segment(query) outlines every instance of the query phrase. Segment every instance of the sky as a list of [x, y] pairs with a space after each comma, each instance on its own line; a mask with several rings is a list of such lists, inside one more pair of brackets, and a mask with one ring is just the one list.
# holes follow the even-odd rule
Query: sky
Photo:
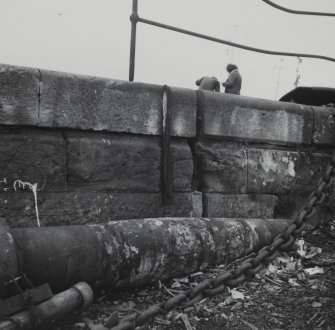
[[[115, 79], [128, 80], [130, 33], [131, 0], [0, 0], [0, 63], [104, 77]], [[140, 23], [137, 23], [137, 31], [135, 81], [196, 89], [195, 81], [202, 76], [216, 76], [221, 82], [227, 79], [226, 65], [231, 62], [237, 65], [243, 79], [241, 95], [271, 99], [278, 99], [293, 88], [298, 74], [300, 74], [299, 86], [322, 86], [335, 88], [335, 62], [313, 59], [303, 59], [299, 67], [297, 57], [289, 57], [265, 55], [234, 48]], [[326, 17], [295, 15], [280, 11], [258, 0], [138, 0], [139, 13], [141, 17], [246, 45], [271, 50], [317, 54], [335, 58], [334, 34], [335, 30], [335, 17]], [[292, 9], [329, 12], [335, 13], [335, 0], [272, 0], [278, 4]]]

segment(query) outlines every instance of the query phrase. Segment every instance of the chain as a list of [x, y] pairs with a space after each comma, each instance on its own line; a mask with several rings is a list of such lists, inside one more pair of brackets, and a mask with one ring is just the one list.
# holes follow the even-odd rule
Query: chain
[[272, 261], [279, 255], [279, 251], [284, 251], [290, 248], [296, 237], [302, 233], [306, 225], [305, 221], [311, 218], [315, 215], [317, 206], [321, 205], [324, 201], [326, 196], [324, 192], [334, 184], [335, 164], [335, 150], [332, 157], [323, 176], [319, 181], [316, 188], [309, 196], [306, 204], [299, 212], [292, 223], [286, 228], [284, 232], [276, 236], [271, 245], [265, 246], [259, 250], [255, 256], [244, 261], [236, 268], [232, 270], [223, 272], [220, 276], [214, 279], [207, 279], [200, 283], [192, 289], [187, 290], [165, 301], [150, 307], [143, 312], [130, 315], [120, 320], [118, 324], [110, 330], [120, 330], [135, 329], [136, 326], [140, 326], [156, 315], [166, 313], [187, 300], [187, 304], [189, 305], [204, 298], [213, 296], [223, 292], [226, 286], [236, 286], [248, 278], [258, 273], [264, 263]]

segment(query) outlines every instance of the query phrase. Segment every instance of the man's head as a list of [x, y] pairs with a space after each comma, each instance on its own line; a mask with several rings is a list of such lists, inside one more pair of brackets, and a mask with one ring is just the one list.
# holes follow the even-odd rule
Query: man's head
[[237, 67], [235, 64], [228, 64], [226, 68], [227, 72], [229, 73], [238, 68]]

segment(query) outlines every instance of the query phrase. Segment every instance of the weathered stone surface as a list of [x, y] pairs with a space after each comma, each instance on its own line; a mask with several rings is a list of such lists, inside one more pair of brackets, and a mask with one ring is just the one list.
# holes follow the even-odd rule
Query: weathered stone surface
[[38, 117], [39, 101], [38, 97], [39, 89], [39, 74], [38, 70], [29, 68], [0, 64], [0, 124], [13, 125], [38, 125]]
[[268, 194], [294, 192], [297, 193], [310, 193], [316, 186], [319, 179], [324, 172], [332, 156], [325, 154], [311, 154], [276, 150], [254, 149], [248, 149], [248, 193], [270, 193]]
[[335, 145], [335, 109], [326, 107], [313, 107], [314, 113], [314, 125], [313, 144], [324, 144]]
[[62, 136], [61, 132], [48, 132], [39, 130], [12, 128], [10, 129], [1, 129], [0, 132], [0, 190], [14, 190], [13, 184], [15, 180], [19, 180], [33, 184], [38, 183], [37, 189], [45, 191], [62, 191], [67, 190], [66, 175], [66, 143]]
[[[297, 216], [300, 209], [305, 206], [308, 200], [308, 195], [304, 194], [299, 195], [297, 194], [283, 194], [278, 196], [278, 200], [277, 204], [275, 208], [275, 218], [282, 218], [293, 219]], [[308, 229], [322, 223], [322, 222], [334, 220], [335, 214], [335, 196], [334, 191], [331, 195], [327, 194], [326, 202], [319, 207], [318, 207], [315, 215], [310, 219], [306, 220], [307, 227]]]
[[113, 136], [97, 134], [68, 134], [68, 181], [70, 189], [79, 188], [90, 190], [100, 190], [155, 192], [160, 190], [160, 147], [157, 139], [146, 137], [122, 136]]
[[[124, 132], [154, 135], [160, 135], [162, 131], [162, 86], [108, 79], [41, 70], [42, 82], [40, 116], [40, 126], [101, 130], [116, 132]], [[170, 101], [172, 106], [171, 113], [171, 134], [176, 136], [189, 137], [195, 136], [196, 100], [194, 91], [176, 88], [172, 88]]]
[[193, 160], [193, 156], [190, 147], [186, 141], [178, 140], [171, 140], [171, 157], [172, 165], [173, 185], [172, 187], [174, 191], [190, 191], [192, 186], [192, 180], [194, 168]]
[[273, 195], [245, 194], [227, 194], [205, 193], [204, 196], [204, 216], [208, 217], [225, 218], [258, 218], [269, 219], [274, 217], [274, 208], [277, 201], [277, 197]]
[[196, 95], [195, 91], [184, 88], [170, 87], [170, 99], [168, 100], [171, 111], [171, 136], [190, 137], [196, 137], [196, 116], [197, 104]]
[[195, 154], [198, 159], [198, 175], [201, 191], [206, 192], [240, 193], [245, 193], [247, 188], [247, 154], [245, 149], [240, 145], [226, 142], [200, 141], [195, 144]]
[[290, 191], [295, 182], [297, 166], [299, 155], [295, 152], [289, 152], [277, 150], [251, 149], [248, 152], [248, 192], [253, 193], [284, 193]]
[[[107, 191], [159, 192], [160, 188], [161, 172], [160, 174], [161, 155], [160, 138], [154, 137], [124, 135], [120, 136], [103, 134], [75, 134], [68, 134], [68, 177], [70, 189], [77, 189]], [[189, 191], [191, 188], [191, 182], [193, 171], [193, 164], [191, 151], [185, 140], [172, 142], [171, 148], [173, 167], [173, 190], [178, 191]]]
[[333, 157], [329, 154], [315, 153], [299, 153], [299, 161], [297, 165], [296, 171], [296, 176], [294, 184], [291, 190], [292, 193], [304, 195], [305, 194], [310, 194], [313, 190], [317, 188], [318, 180], [324, 175], [328, 165]]
[[244, 140], [263, 141], [284, 144], [310, 144], [312, 140], [313, 114], [310, 107], [289, 103], [266, 100], [241, 96], [203, 91], [198, 91], [203, 135], [218, 138], [226, 137]]
[[[113, 220], [118, 220], [161, 217], [197, 217], [202, 216], [202, 196], [200, 192], [188, 193], [174, 193], [171, 205], [163, 206], [161, 193], [105, 193], [89, 192], [51, 193], [37, 192], [39, 215], [41, 226], [49, 226], [70, 225], [91, 223], [106, 223]], [[34, 197], [32, 193], [24, 192], [2, 192], [0, 195], [0, 218], [4, 218], [11, 227], [28, 227], [37, 225]]]

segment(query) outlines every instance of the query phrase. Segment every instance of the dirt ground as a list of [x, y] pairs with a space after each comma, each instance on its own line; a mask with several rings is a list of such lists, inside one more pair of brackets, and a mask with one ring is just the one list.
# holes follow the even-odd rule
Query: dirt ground
[[[191, 306], [176, 309], [165, 315], [160, 315], [144, 326], [136, 329], [162, 330], [167, 329], [200, 329], [204, 330], [241, 329], [265, 330], [294, 329], [335, 329], [335, 221], [331, 223], [325, 223], [304, 237], [297, 240], [291, 252], [283, 254], [254, 277], [235, 288], [227, 288], [226, 292], [211, 299], [205, 299]], [[140, 311], [153, 304], [169, 298], [184, 289], [188, 289], [208, 277], [213, 277], [222, 271], [223, 266], [217, 268], [207, 269], [184, 278], [176, 279], [168, 283], [158, 283], [154, 286], [131, 290], [106, 293], [102, 292], [96, 299], [89, 309], [82, 311], [77, 311], [64, 320], [48, 325], [48, 329], [66, 330], [83, 329], [95, 330], [106, 322], [110, 315], [121, 317]]]

